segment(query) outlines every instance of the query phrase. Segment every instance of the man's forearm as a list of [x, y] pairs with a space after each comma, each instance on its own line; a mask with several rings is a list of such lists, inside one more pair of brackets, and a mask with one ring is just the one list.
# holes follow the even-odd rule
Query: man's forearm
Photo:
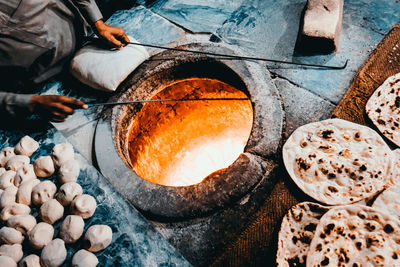
[[30, 113], [29, 106], [31, 100], [33, 96], [32, 94], [16, 94], [12, 93], [0, 92], [0, 113], [3, 117], [5, 115], [11, 116], [15, 116], [23, 114], [28, 114]]

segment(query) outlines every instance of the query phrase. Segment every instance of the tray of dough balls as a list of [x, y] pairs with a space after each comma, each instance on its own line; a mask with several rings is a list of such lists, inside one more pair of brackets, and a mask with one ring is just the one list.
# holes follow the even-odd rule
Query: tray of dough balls
[[[171, 250], [168, 261], [174, 261], [173, 256], [175, 252], [156, 238], [160, 238], [147, 224], [143, 218], [133, 210], [122, 198], [113, 191], [94, 168], [88, 164], [58, 132], [50, 130], [50, 134], [38, 142], [29, 135], [24, 136], [15, 142], [1, 135], [0, 168], [0, 266], [95, 266], [131, 266], [135, 261], [138, 265], [149, 264], [157, 265], [165, 261], [160, 253], [156, 256], [143, 253], [143, 249], [151, 251], [151, 238], [156, 242], [158, 249]], [[146, 231], [140, 235], [140, 231], [135, 232], [135, 227]], [[179, 263], [180, 257], [178, 255], [175, 264]], [[154, 262], [150, 261], [149, 256], [153, 257]], [[150, 239], [146, 241], [144, 236]]]

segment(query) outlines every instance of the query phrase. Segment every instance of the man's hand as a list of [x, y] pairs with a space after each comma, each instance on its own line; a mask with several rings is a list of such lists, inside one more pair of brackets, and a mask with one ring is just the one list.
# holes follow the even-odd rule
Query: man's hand
[[114, 27], [106, 24], [101, 20], [99, 20], [95, 22], [95, 26], [98, 34], [99, 35], [109, 42], [112, 46], [117, 48], [120, 49], [124, 46], [126, 46], [130, 41], [128, 37], [123, 29], [118, 27]]
[[34, 95], [30, 102], [29, 109], [30, 111], [39, 115], [44, 118], [54, 122], [63, 122], [68, 116], [73, 114], [75, 109], [81, 108], [86, 110], [87, 105], [80, 101], [65, 96], [53, 95]]

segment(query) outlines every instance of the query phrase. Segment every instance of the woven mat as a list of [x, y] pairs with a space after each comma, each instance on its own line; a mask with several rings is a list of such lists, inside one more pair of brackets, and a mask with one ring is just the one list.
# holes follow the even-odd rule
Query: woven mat
[[[288, 209], [299, 202], [309, 200], [294, 184], [287, 175], [286, 171], [281, 169], [279, 175], [281, 178], [274, 188], [270, 195], [258, 212], [250, 219], [248, 227], [243, 231], [235, 242], [226, 248], [223, 254], [213, 262], [213, 266], [273, 266], [275, 261], [278, 233], [282, 219]], [[337, 117], [361, 124], [367, 125], [364, 109], [367, 101], [374, 91], [386, 78], [400, 72], [400, 23], [395, 26], [381, 42], [366, 61], [361, 67], [355, 77], [352, 83], [339, 103], [331, 115], [333, 117]]]

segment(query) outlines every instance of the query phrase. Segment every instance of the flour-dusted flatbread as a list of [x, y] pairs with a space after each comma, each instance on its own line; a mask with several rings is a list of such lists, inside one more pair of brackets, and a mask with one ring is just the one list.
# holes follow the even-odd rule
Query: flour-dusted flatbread
[[305, 266], [307, 256], [311, 242], [314, 236], [314, 233], [320, 219], [330, 208], [314, 203], [308, 202], [302, 202], [292, 207], [285, 216], [282, 221], [281, 228], [279, 234], [277, 258], [277, 265], [280, 267], [285, 266]]
[[400, 185], [393, 185], [384, 191], [377, 197], [372, 206], [374, 208], [378, 210], [384, 211], [392, 215], [400, 220]]
[[390, 175], [390, 179], [388, 183], [388, 186], [393, 185], [400, 185], [400, 149], [396, 149], [392, 151], [392, 157], [391, 155], [392, 161]]
[[283, 147], [283, 158], [285, 166], [291, 178], [304, 192], [320, 202], [330, 205], [338, 205], [349, 204], [372, 196], [384, 188], [389, 176], [389, 171], [392, 161], [390, 157], [391, 151], [380, 135], [370, 128], [339, 119], [330, 119], [325, 121], [310, 123], [299, 128], [292, 134]]
[[382, 133], [386, 137], [394, 143], [400, 147], [400, 73], [392, 76], [385, 80], [385, 81], [381, 86], [377, 88], [366, 104], [366, 112], [368, 116], [371, 120]]
[[400, 266], [400, 222], [386, 213], [377, 210], [373, 208], [361, 205], [347, 205], [349, 206], [336, 207], [327, 212], [321, 219], [318, 225], [307, 256], [307, 267], [316, 266]]

